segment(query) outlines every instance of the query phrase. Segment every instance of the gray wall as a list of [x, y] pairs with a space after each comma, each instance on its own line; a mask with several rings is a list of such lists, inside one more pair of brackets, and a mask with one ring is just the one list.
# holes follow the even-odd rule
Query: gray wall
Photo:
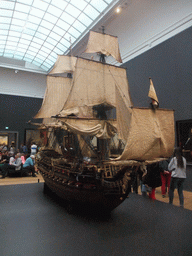
[[43, 98], [45, 92], [46, 86], [46, 75], [42, 74], [35, 73], [18, 70], [5, 68], [0, 67], [0, 94], [4, 94], [11, 95], [29, 97], [39, 98]]
[[[28, 124], [28, 121], [32, 119], [38, 111], [40, 108], [42, 103], [42, 99], [28, 97], [16, 96], [1, 94], [0, 95], [0, 131], [16, 131], [19, 133], [19, 137], [18, 146], [20, 146], [20, 144], [25, 142], [25, 133], [26, 129], [36, 129], [36, 127]], [[9, 130], [6, 130], [5, 127], [9, 127]], [[38, 120], [34, 121], [37, 122]]]
[[[15, 72], [15, 69], [11, 69], [5, 68], [0, 67], [0, 131], [14, 131], [18, 132], [19, 138], [18, 145], [24, 142], [25, 138], [25, 129], [32, 129], [37, 128], [28, 124], [27, 123], [38, 111], [41, 105], [44, 94], [46, 87], [46, 76], [41, 74], [32, 73], [32, 72], [21, 71]], [[9, 127], [9, 130], [6, 130], [5, 127]]]
[[186, 30], [157, 46], [139, 56], [124, 64], [127, 69], [127, 73], [132, 99], [135, 106], [149, 106], [150, 99], [148, 98], [149, 82], [149, 77], [151, 77], [160, 103], [160, 107], [174, 109], [175, 111], [175, 120], [192, 119], [192, 27]]

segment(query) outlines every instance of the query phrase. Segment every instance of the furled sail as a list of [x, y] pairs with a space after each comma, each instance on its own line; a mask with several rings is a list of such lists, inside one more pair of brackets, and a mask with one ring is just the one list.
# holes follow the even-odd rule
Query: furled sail
[[71, 123], [65, 122], [65, 124], [70, 131], [71, 132], [75, 133], [76, 134], [91, 136], [93, 136], [97, 134], [101, 131], [102, 128], [101, 124], [98, 124], [92, 127], [88, 127], [86, 130], [85, 126], [83, 130], [82, 126], [80, 127], [69, 124]]
[[118, 62], [122, 63], [122, 62], [119, 49], [118, 39], [117, 37], [105, 34], [98, 33], [93, 31], [90, 31], [88, 43], [87, 47], [85, 51], [87, 53], [100, 53], [108, 56], [110, 55], [114, 57]]
[[79, 120], [71, 119], [73, 120], [68, 120], [62, 123], [64, 123], [64, 124], [71, 133], [87, 136], [96, 136], [97, 138], [104, 139], [109, 139], [115, 135], [116, 133], [116, 128], [110, 122], [106, 122], [105, 120], [98, 121], [100, 120]]
[[[118, 87], [121, 93], [122, 97], [126, 100], [128, 105], [131, 107], [132, 103], [128, 88], [129, 88], [126, 73], [126, 69], [94, 61], [81, 58], [77, 58], [76, 66], [73, 78], [73, 82], [70, 94], [65, 104], [63, 109], [60, 113], [60, 116], [66, 116], [70, 114], [74, 114], [74, 110], [77, 110], [77, 107], [85, 107], [101, 105], [110, 106], [108, 107], [115, 108], [116, 106], [116, 87]], [[76, 112], [75, 114], [79, 117], [81, 117]]]
[[59, 120], [56, 118], [44, 118], [42, 122], [41, 129], [45, 129], [53, 127], [55, 128], [59, 128], [63, 127], [63, 123]]
[[76, 59], [76, 57], [70, 56], [60, 55], [59, 54], [56, 62], [53, 68], [50, 72], [49, 75], [53, 75], [67, 73], [73, 73], [75, 69]]
[[131, 115], [131, 122], [128, 136], [126, 145], [122, 155], [115, 160], [141, 160], [139, 161], [152, 160], [158, 158], [166, 158], [172, 156], [175, 141], [174, 128], [174, 111], [170, 110], [160, 109], [135, 108], [133, 108]]
[[42, 105], [39, 111], [35, 117], [36, 118], [50, 118], [53, 116], [57, 115], [59, 112], [63, 107], [64, 103], [68, 97], [71, 86], [71, 82], [72, 80], [71, 78], [63, 77], [57, 77], [47, 76], [47, 86]]

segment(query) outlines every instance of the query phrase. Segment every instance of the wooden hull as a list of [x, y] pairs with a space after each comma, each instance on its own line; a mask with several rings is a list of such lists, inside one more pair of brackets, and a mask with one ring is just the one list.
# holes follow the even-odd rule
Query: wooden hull
[[61, 198], [68, 201], [73, 203], [84, 204], [88, 205], [93, 208], [98, 209], [98, 211], [111, 211], [117, 207], [126, 199], [127, 195], [112, 195], [108, 194], [104, 195], [102, 192], [95, 190], [78, 188], [66, 185], [60, 184], [48, 178], [45, 178], [45, 183], [52, 192], [56, 194]]
[[40, 169], [40, 172], [44, 178], [45, 184], [51, 191], [64, 200], [66, 200], [71, 203], [78, 204], [86, 204], [88, 207], [97, 209], [97, 211], [100, 211], [109, 212], [116, 208], [117, 207], [127, 198], [128, 192], [123, 194], [123, 193], [115, 191], [113, 189], [100, 186], [95, 186], [92, 184], [83, 184], [83, 186], [79, 185], [79, 182], [70, 184], [68, 183], [63, 183], [61, 180], [55, 179], [53, 177], [47, 177], [46, 173]]
[[40, 153], [38, 158], [37, 165], [39, 171], [44, 179], [45, 183], [45, 187], [57, 195], [64, 200], [66, 200], [69, 202], [77, 204], [85, 204], [92, 208], [96, 208], [97, 210], [110, 212], [117, 207], [126, 199], [128, 194], [130, 190], [130, 170], [126, 168], [115, 169], [115, 167], [93, 164], [81, 163], [80, 165], [74, 161], [67, 161], [63, 158], [56, 154], [54, 155], [55, 152], [46, 150]]

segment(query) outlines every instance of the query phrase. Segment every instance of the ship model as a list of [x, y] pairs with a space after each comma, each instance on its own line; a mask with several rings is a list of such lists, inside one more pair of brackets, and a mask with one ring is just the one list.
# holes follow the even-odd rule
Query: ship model
[[49, 190], [71, 203], [82, 203], [99, 210], [111, 211], [121, 204], [129, 195], [131, 183], [130, 174], [139, 168], [145, 172], [147, 165], [163, 160], [171, 156], [174, 148], [174, 111], [158, 108], [158, 101], [153, 84], [150, 78], [150, 91], [149, 95], [153, 102], [149, 108], [138, 108], [133, 106], [129, 90], [129, 85], [125, 68], [105, 63], [105, 57], [110, 55], [122, 63], [121, 59], [117, 37], [101, 33], [90, 31], [86, 52], [100, 54], [100, 60], [96, 61], [92, 59], [70, 56], [59, 56], [52, 70], [47, 76], [47, 87], [42, 105], [35, 118], [42, 118], [43, 122], [39, 127], [43, 141], [43, 145], [38, 153], [36, 163], [39, 171], [44, 179], [44, 189]]

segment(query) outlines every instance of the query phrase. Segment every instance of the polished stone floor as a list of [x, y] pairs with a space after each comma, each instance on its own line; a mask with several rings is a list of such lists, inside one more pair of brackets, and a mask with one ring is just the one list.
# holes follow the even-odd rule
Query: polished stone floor
[[[0, 179], [0, 186], [3, 185], [10, 185], [23, 184], [40, 183], [45, 182], [40, 174], [37, 174], [37, 177], [30, 177], [32, 176], [26, 177], [7, 177], [4, 179]], [[188, 165], [187, 168], [188, 173], [187, 174], [187, 178], [184, 185], [184, 208], [192, 211], [192, 165]], [[169, 201], [168, 195], [164, 198], [163, 199], [161, 193], [161, 189], [160, 187], [156, 189], [156, 200], [160, 201], [164, 203], [168, 203]], [[177, 190], [175, 190], [174, 194], [174, 198], [173, 205], [178, 206], [179, 206], [179, 200], [177, 192]], [[139, 188], [139, 193], [141, 196], [140, 186]]]
[[94, 256], [98, 255], [109, 256], [127, 255], [136, 256], [167, 256], [171, 255], [178, 256], [192, 256], [192, 191], [191, 186], [192, 182], [192, 166], [188, 166], [188, 179], [186, 180], [184, 194], [184, 209], [179, 207], [179, 202], [177, 191], [175, 191], [174, 203], [172, 206], [168, 204], [168, 196], [162, 199], [161, 189], [157, 188], [155, 201], [141, 195], [140, 189], [138, 194], [131, 193], [127, 199], [107, 217], [94, 214], [94, 216], [84, 211], [76, 211], [69, 213], [67, 206], [59, 198], [44, 194], [43, 189], [44, 181], [40, 174], [35, 177], [7, 177], [4, 179], [0, 179], [0, 236], [1, 242], [0, 255], [5, 256], [64, 256], [83, 256], [87, 255]]
[[44, 182], [44, 181], [41, 175], [39, 174], [35, 175], [38, 177], [27, 176], [29, 177], [5, 177], [4, 179], [0, 179], [0, 186], [3, 185], [10, 185], [25, 184], [29, 184], [33, 183]]
[[[183, 195], [184, 193], [184, 208], [192, 211], [192, 192], [184, 190]], [[165, 198], [163, 198], [161, 192], [161, 188], [159, 187], [160, 188], [156, 188], [156, 192], [155, 197], [156, 195], [156, 200], [160, 201], [164, 203], [169, 203], [169, 198], [167, 194]], [[174, 193], [174, 198], [173, 205], [174, 205], [178, 207], [180, 206], [178, 194], [176, 189]], [[141, 194], [140, 190], [139, 189], [139, 194]]]
[[88, 212], [80, 211], [76, 211], [69, 213], [65, 204], [57, 198], [43, 194], [43, 181], [30, 177], [31, 183], [12, 185], [5, 185], [0, 186], [0, 236], [1, 242], [0, 255], [5, 256], [95, 256], [99, 255], [106, 256], [138, 256], [191, 256], [192, 248], [192, 211], [168, 204], [159, 200], [153, 201], [138, 194], [132, 194], [117, 208], [113, 211], [110, 216], [105, 217], [97, 215], [97, 213], [92, 216]]

